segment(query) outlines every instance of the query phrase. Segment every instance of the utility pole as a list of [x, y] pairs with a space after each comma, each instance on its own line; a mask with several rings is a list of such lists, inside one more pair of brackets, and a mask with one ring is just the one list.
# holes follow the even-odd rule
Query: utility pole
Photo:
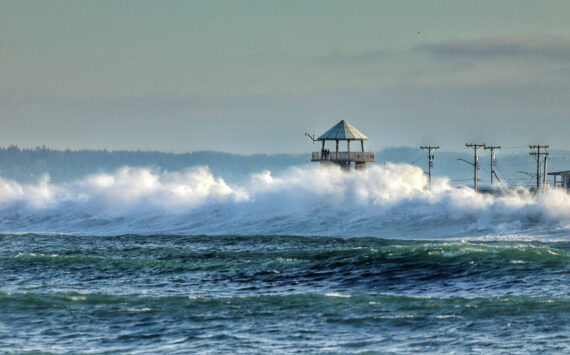
[[432, 154], [432, 151], [438, 150], [440, 146], [421, 146], [420, 149], [423, 150], [427, 150], [428, 152], [428, 168], [429, 184], [429, 188], [431, 192], [432, 182], [432, 176], [433, 160], [435, 160], [435, 154]]
[[543, 192], [546, 188], [547, 184], [547, 166], [548, 154], [546, 154], [544, 158], [543, 173]]
[[529, 147], [532, 151], [528, 154], [531, 156], [535, 157], [536, 163], [537, 163], [536, 184], [536, 189], [537, 193], [540, 189], [541, 179], [541, 155], [543, 155], [545, 160], [544, 159], [545, 164], [544, 171], [544, 177], [546, 177], [546, 157], [550, 154], [547, 152], [541, 152], [541, 149], [547, 150], [550, 147], [547, 145], [529, 145]]
[[495, 154], [494, 150], [497, 149], [501, 149], [501, 146], [484, 146], [485, 151], [486, 150], [490, 150], [491, 155], [490, 165], [491, 173], [490, 171], [491, 185], [492, 187], [493, 183], [493, 179], [495, 176], [500, 183], [500, 180], [495, 172], [494, 168], [495, 158]]
[[478, 158], [477, 149], [485, 147], [485, 144], [474, 144], [470, 143], [465, 145], [467, 146], [465, 147], [472, 148], [474, 151], [474, 163], [472, 164], [474, 168], [474, 190], [478, 192], [478, 179], [479, 181], [478, 174], [479, 166], [478, 162]]

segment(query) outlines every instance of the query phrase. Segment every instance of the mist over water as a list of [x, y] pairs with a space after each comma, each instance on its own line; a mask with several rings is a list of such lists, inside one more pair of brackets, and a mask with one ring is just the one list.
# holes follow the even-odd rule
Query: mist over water
[[214, 176], [207, 166], [172, 172], [141, 168], [124, 167], [112, 173], [94, 174], [73, 182], [52, 185], [47, 174], [34, 184], [24, 184], [0, 177], [0, 227], [3, 232], [20, 232], [91, 234], [104, 235], [129, 233], [152, 234], [260, 234], [394, 237], [399, 238], [484, 238], [513, 239], [567, 239], [570, 228], [570, 196], [563, 190], [549, 190], [542, 194], [535, 195], [523, 189], [497, 196], [476, 193], [470, 189], [453, 187], [447, 178], [435, 178], [431, 192], [427, 185], [427, 178], [421, 169], [413, 165], [388, 163], [382, 166], [373, 164], [363, 171], [345, 172], [336, 167], [300, 166], [290, 168], [275, 175], [268, 170], [253, 174], [244, 182], [237, 184], [226, 183], [223, 176]]

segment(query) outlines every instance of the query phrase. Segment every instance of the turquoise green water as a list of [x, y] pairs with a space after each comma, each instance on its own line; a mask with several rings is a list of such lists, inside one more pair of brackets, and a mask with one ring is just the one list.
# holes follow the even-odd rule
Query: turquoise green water
[[58, 353], [78, 352], [253, 353], [329, 352], [334, 353], [394, 352], [569, 353], [570, 347], [570, 242], [396, 240], [392, 239], [279, 236], [241, 236], [125, 235], [121, 236], [21, 235], [3, 234], [0, 240], [0, 351], [16, 352], [39, 351]]

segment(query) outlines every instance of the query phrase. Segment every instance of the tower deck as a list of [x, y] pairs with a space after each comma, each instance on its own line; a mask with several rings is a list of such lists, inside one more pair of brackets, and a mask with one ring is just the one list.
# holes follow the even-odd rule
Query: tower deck
[[361, 163], [370, 162], [374, 162], [374, 152], [337, 152], [339, 153], [333, 151], [328, 153], [318, 152], [312, 152], [312, 157], [311, 161], [330, 161], [342, 163], [350, 162]]

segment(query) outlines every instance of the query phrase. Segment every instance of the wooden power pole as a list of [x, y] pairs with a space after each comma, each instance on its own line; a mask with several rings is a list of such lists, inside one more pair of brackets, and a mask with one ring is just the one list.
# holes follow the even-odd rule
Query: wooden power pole
[[[541, 155], [545, 156], [544, 157], [544, 177], [546, 177], [547, 159], [549, 153], [544, 151], [542, 153], [540, 149], [546, 150], [550, 147], [547, 145], [528, 145], [531, 151], [528, 155], [535, 157], [537, 165], [536, 176], [536, 191], [539, 192], [541, 187], [541, 163], [542, 165], [541, 159]], [[546, 182], [546, 180], [543, 181]]]
[[494, 169], [495, 159], [495, 154], [494, 150], [497, 149], [501, 149], [501, 146], [484, 146], [485, 151], [486, 150], [490, 150], [491, 155], [490, 166], [491, 171], [490, 172], [490, 178], [491, 186], [493, 185], [493, 181], [494, 176], [500, 183], [500, 180], [497, 175]]
[[485, 144], [475, 144], [469, 143], [465, 145], [467, 146], [465, 147], [472, 148], [474, 151], [474, 161], [472, 165], [473, 165], [474, 169], [474, 190], [478, 192], [478, 180], [479, 182], [478, 173], [479, 167], [477, 149], [485, 147]]
[[432, 174], [433, 162], [435, 159], [435, 154], [432, 154], [432, 151], [438, 150], [440, 146], [421, 146], [420, 149], [423, 150], [427, 150], [428, 152], [428, 170], [429, 184], [429, 188], [431, 191], [432, 183]]

